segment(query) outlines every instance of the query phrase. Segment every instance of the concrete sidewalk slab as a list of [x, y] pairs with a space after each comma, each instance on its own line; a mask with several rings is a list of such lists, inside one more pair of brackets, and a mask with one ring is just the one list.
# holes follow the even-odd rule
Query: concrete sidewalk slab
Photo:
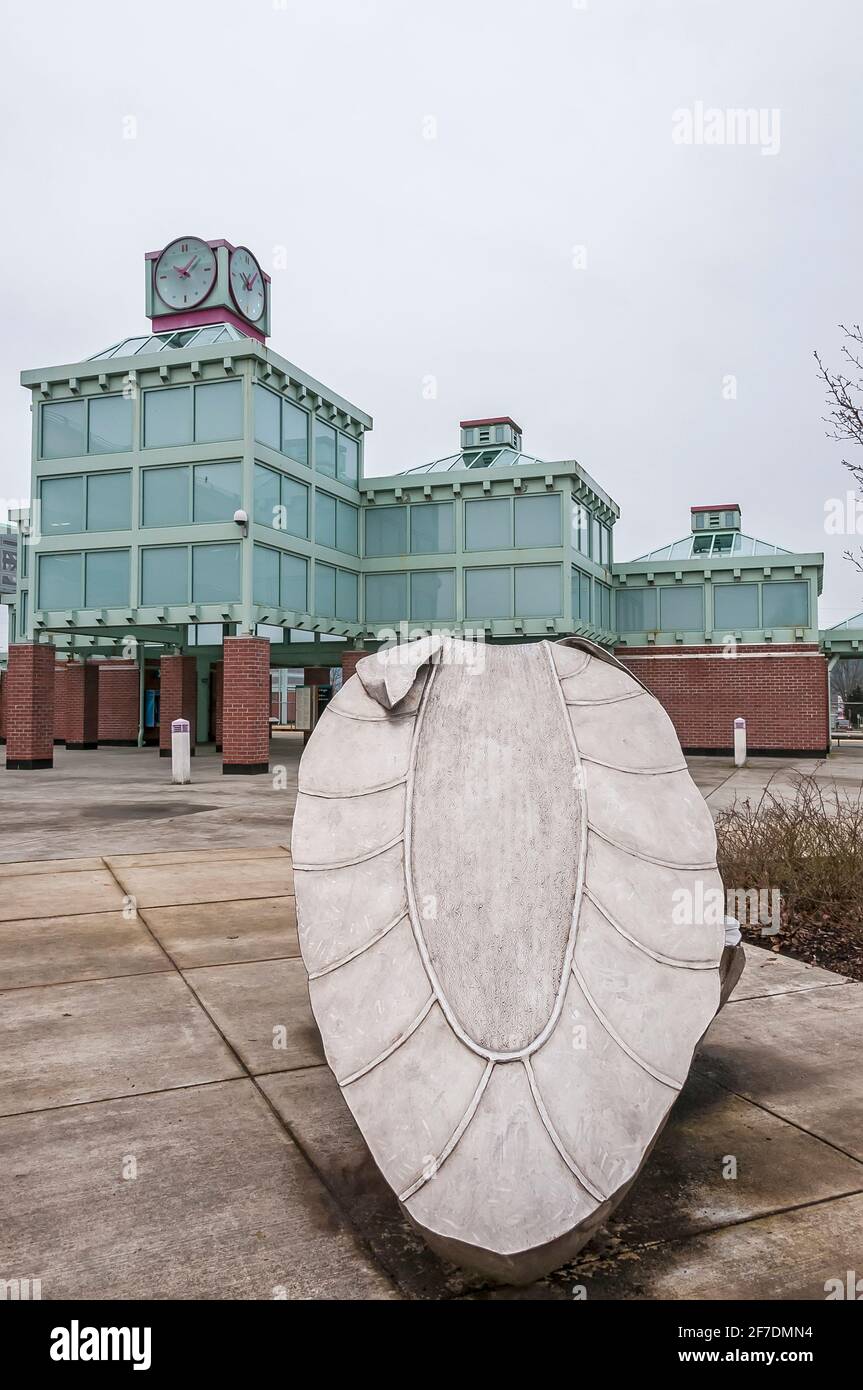
[[186, 862], [150, 867], [116, 868], [116, 877], [125, 892], [134, 898], [141, 908], [208, 902], [217, 903], [233, 900], [292, 895], [294, 890], [292, 865], [289, 856], [284, 856], [213, 862]]
[[248, 1079], [122, 1099], [0, 1121], [0, 1170], [16, 1177], [0, 1184], [0, 1227], [3, 1231], [3, 1269], [42, 1278], [42, 1299], [373, 1299], [394, 1297], [390, 1281], [370, 1260], [303, 1158]]
[[182, 968], [294, 957], [299, 955], [295, 899], [291, 896], [237, 900], [220, 904], [216, 912], [210, 903], [175, 907], [147, 908], [145, 912], [147, 924], [168, 952], [178, 967]]
[[111, 873], [105, 869], [70, 872], [50, 872], [4, 878], [0, 895], [0, 921], [7, 921], [69, 914], [71, 910], [78, 914], [89, 914], [122, 909], [124, 894]]
[[623, 1249], [610, 1256], [590, 1255], [590, 1247], [575, 1261], [548, 1280], [524, 1290], [503, 1287], [472, 1296], [491, 1300], [548, 1299], [572, 1299], [579, 1287], [585, 1288], [587, 1300], [785, 1300], [824, 1301], [826, 1281], [834, 1277], [845, 1281], [846, 1271], [860, 1268], [860, 1232], [863, 1227], [863, 1196], [854, 1195], [761, 1218], [741, 1225], [727, 1226], [686, 1239], [664, 1242], [638, 1250]]
[[121, 910], [94, 914], [28, 919], [0, 923], [0, 990], [171, 970], [172, 965], [139, 918], [125, 919]]
[[42, 986], [5, 992], [0, 1011], [0, 1116], [226, 1079], [243, 1072], [181, 977], [171, 972], [78, 984]]
[[731, 1002], [788, 992], [828, 987], [853, 983], [844, 977], [822, 968], [775, 953], [767, 949], [754, 947], [747, 943], [745, 947], [746, 967], [731, 996]]
[[284, 960], [193, 969], [183, 972], [186, 978], [221, 1031], [252, 1074], [276, 1072], [323, 1063], [324, 1056], [319, 1034], [311, 1012], [306, 974], [301, 959]]
[[332, 1074], [326, 1066], [260, 1077], [259, 1084], [320, 1177], [381, 1264], [390, 1273], [402, 1291], [412, 1299], [447, 1299], [484, 1286], [484, 1280], [437, 1258], [403, 1215], [394, 1195], [375, 1164]]
[[863, 988], [851, 985], [785, 993], [728, 1004], [711, 1027], [695, 1065], [699, 1073], [863, 1161]]

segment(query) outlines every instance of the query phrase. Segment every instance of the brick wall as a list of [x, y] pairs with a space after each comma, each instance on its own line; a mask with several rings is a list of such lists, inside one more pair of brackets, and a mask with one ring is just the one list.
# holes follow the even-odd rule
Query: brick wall
[[357, 663], [370, 653], [362, 650], [356, 651], [353, 650], [343, 651], [341, 661], [343, 677], [343, 682], [347, 682], [350, 677], [354, 675]]
[[0, 669], [0, 745], [5, 744], [5, 710], [4, 706], [5, 698], [5, 672]]
[[54, 722], [55, 658], [53, 645], [48, 643], [22, 643], [10, 645], [8, 667], [5, 680], [6, 767], [10, 769], [49, 768], [53, 766]]
[[109, 745], [137, 745], [139, 717], [139, 671], [136, 663], [124, 660], [106, 659], [98, 663], [98, 714], [97, 737], [99, 743]]
[[211, 664], [211, 679], [213, 696], [212, 700], [213, 718], [213, 736], [217, 751], [222, 751], [222, 712], [223, 690], [223, 662], [219, 661]]
[[166, 655], [161, 657], [160, 694], [160, 756], [171, 756], [171, 722], [182, 717], [190, 722], [190, 747], [193, 755], [195, 750], [197, 699], [197, 665], [194, 657], [179, 655]]
[[223, 646], [222, 727], [223, 773], [266, 773], [269, 768], [270, 645], [265, 637], [225, 637]]
[[816, 646], [797, 644], [793, 646], [739, 645], [733, 657], [704, 647], [646, 648], [617, 648], [616, 655], [658, 697], [672, 719], [685, 752], [731, 752], [733, 748], [733, 720], [740, 715], [746, 719], [749, 753], [820, 755], [829, 749], [829, 707], [826, 659]]
[[65, 729], [66, 747], [73, 750], [92, 749], [97, 748], [98, 728], [99, 667], [88, 661], [72, 661], [66, 664], [63, 684], [65, 705]]
[[55, 663], [54, 676], [54, 701], [53, 738], [55, 743], [62, 744], [66, 738], [66, 707], [65, 682], [67, 663]]

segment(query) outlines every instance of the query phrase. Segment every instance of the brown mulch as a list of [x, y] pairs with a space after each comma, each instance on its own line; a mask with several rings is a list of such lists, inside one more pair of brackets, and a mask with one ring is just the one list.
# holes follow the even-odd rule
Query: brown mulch
[[863, 983], [863, 921], [859, 916], [835, 919], [830, 911], [819, 915], [803, 914], [799, 920], [794, 920], [794, 914], [783, 915], [781, 930], [774, 936], [762, 936], [759, 928], [742, 925], [741, 930], [744, 940], [777, 953], [832, 971]]

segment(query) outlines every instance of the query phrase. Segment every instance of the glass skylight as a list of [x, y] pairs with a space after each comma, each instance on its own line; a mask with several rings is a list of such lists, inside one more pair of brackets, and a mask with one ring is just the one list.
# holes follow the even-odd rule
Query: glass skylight
[[714, 557], [718, 555], [765, 555], [794, 553], [785, 548], [738, 532], [717, 532], [696, 533], [638, 557], [632, 563], [651, 560], [660, 561], [665, 560]]
[[247, 337], [231, 324], [214, 324], [195, 329], [188, 329], [152, 335], [142, 335], [126, 338], [86, 360], [94, 361], [158, 353], [167, 350], [209, 345], [226, 341], [242, 341]]
[[541, 463], [541, 459], [503, 447], [499, 447], [480, 451], [472, 450], [444, 457], [435, 461], [406, 470], [408, 474], [443, 472], [464, 469], [483, 469], [493, 467], [505, 467], [528, 466]]

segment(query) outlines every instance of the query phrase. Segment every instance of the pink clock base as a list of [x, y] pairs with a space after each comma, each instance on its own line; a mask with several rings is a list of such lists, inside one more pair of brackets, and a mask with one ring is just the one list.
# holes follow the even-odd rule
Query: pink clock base
[[265, 336], [260, 330], [224, 305], [156, 316], [150, 318], [154, 334], [221, 323], [229, 323], [245, 335], [265, 344], [266, 340]]

